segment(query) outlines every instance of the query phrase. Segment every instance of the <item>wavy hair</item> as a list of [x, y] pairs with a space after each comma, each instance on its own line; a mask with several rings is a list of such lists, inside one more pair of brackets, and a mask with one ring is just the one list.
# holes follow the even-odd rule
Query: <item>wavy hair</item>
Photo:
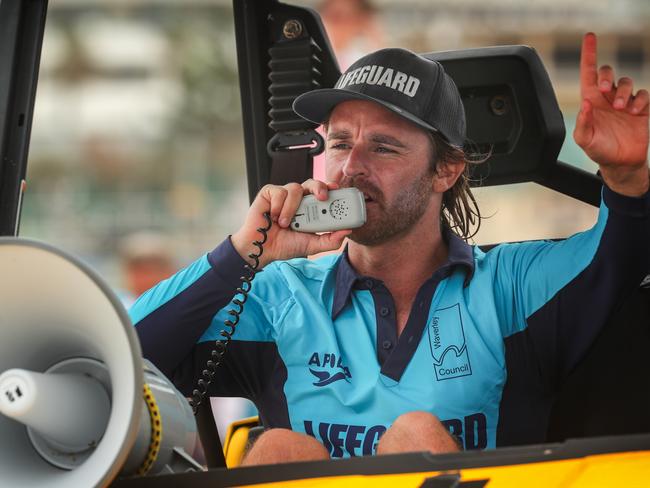
[[484, 162], [490, 157], [491, 151], [487, 153], [480, 153], [472, 144], [468, 144], [463, 148], [448, 143], [439, 133], [427, 131], [433, 145], [433, 155], [431, 159], [431, 171], [436, 173], [439, 162], [456, 163], [465, 162], [465, 168], [453, 186], [443, 194], [440, 219], [443, 228], [447, 228], [466, 241], [476, 235], [480, 227], [482, 218], [477, 202], [471, 190], [472, 173], [475, 166]]

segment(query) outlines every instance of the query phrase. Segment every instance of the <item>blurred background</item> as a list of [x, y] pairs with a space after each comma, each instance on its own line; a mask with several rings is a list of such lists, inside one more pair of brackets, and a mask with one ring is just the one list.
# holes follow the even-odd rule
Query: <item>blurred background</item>
[[[97, 269], [129, 304], [142, 290], [206, 252], [239, 227], [248, 205], [232, 10], [230, 0], [52, 0], [49, 9], [36, 102], [28, 168], [28, 185], [21, 222], [21, 235], [44, 240], [79, 256]], [[581, 36], [590, 29], [599, 35], [599, 60], [634, 78], [637, 87], [650, 87], [650, 2], [644, 0], [402, 0], [309, 0], [288, 2], [320, 10], [342, 69], [365, 53], [384, 46], [399, 46], [422, 52], [508, 44], [526, 44], [538, 50], [551, 76], [565, 119], [568, 136], [559, 159], [594, 172], [595, 168], [572, 142], [571, 134], [579, 102], [578, 69]], [[476, 193], [486, 219], [475, 241], [481, 243], [566, 236], [592, 225], [596, 209], [533, 184], [480, 189]]]
[[[139, 247], [140, 262], [149, 248], [165, 266], [180, 267], [213, 247], [239, 226], [248, 205], [231, 1], [224, 0], [53, 0], [50, 4], [43, 49], [28, 168], [28, 186], [21, 223], [21, 235], [46, 240], [84, 258], [101, 272], [117, 290], [132, 290], [124, 264], [133, 262], [133, 247]], [[566, 122], [568, 135], [560, 159], [592, 171], [596, 169], [573, 143], [570, 136], [579, 102], [578, 69], [581, 34], [589, 29], [599, 33], [599, 58], [635, 79], [637, 86], [650, 86], [650, 3], [646, 0], [530, 0], [524, 3], [512, 0], [307, 0], [295, 3], [320, 10], [342, 68], [369, 51], [385, 46], [402, 46], [421, 52], [503, 44], [528, 44], [540, 53], [553, 81]], [[567, 235], [588, 226], [596, 212], [588, 206], [531, 184], [481, 189], [477, 193], [487, 219], [475, 241], [480, 243]], [[135, 234], [145, 234], [137, 246], [130, 242]]]

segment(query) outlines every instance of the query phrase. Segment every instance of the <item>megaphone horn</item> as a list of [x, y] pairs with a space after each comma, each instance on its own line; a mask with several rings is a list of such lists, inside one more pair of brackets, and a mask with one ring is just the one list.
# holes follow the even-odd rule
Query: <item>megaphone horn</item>
[[0, 394], [0, 486], [67, 488], [73, 486], [106, 486], [119, 475], [157, 473], [164, 471], [202, 469], [189, 455], [199, 443], [192, 411], [185, 399], [162, 373], [142, 358], [138, 341], [128, 316], [118, 298], [93, 270], [78, 260], [44, 243], [18, 238], [0, 238]]

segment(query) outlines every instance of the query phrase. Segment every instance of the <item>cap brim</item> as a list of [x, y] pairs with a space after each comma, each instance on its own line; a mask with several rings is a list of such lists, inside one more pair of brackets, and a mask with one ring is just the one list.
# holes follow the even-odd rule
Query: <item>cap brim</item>
[[440, 133], [439, 130], [415, 116], [397, 106], [379, 99], [361, 93], [340, 89], [329, 88], [327, 89], [319, 89], [305, 93], [296, 98], [293, 104], [293, 109], [298, 115], [307, 120], [318, 124], [322, 124], [328, 119], [331, 112], [338, 104], [347, 101], [357, 100], [374, 102], [384, 107], [420, 127], [427, 130]]

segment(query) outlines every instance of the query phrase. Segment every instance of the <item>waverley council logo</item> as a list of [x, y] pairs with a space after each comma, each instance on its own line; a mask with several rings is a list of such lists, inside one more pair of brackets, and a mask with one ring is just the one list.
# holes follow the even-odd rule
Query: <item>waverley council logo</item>
[[438, 309], [434, 312], [433, 316], [427, 328], [430, 348], [433, 359], [433, 363], [436, 379], [439, 381], [471, 375], [472, 373], [463, 327], [459, 303], [449, 307]]

